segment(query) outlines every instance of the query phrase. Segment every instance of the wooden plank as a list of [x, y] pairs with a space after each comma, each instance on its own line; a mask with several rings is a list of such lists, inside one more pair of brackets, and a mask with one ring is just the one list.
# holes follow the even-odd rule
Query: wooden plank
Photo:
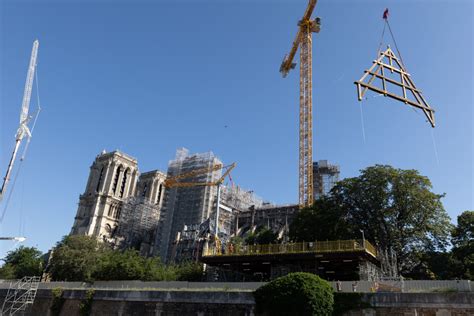
[[[370, 85], [376, 77], [375, 76], [377, 74], [381, 67], [382, 66], [378, 65], [377, 68], [374, 73], [375, 75], [371, 75], [373, 76], [369, 79], [368, 84]], [[364, 96], [367, 90], [367, 88], [364, 88], [362, 91], [362, 97]], [[373, 64], [373, 66], [374, 66], [378, 64]], [[365, 75], [369, 73], [368, 71]], [[365, 77], [364, 75], [363, 78]]]
[[406, 99], [395, 94], [389, 92], [385, 92], [382, 90], [376, 87], [374, 87], [363, 82], [356, 82], [354, 83], [359, 84], [364, 87], [381, 94], [385, 94], [388, 96], [400, 101], [405, 102], [409, 104], [418, 108], [427, 110], [428, 111], [434, 111], [431, 108], [421, 104], [412, 101], [408, 99]]
[[376, 74], [374, 74], [374, 75], [382, 79], [383, 90], [386, 91], [387, 91], [386, 86], [386, 80], [384, 72], [384, 68], [382, 65], [381, 70], [381, 75], [380, 77]]
[[403, 74], [400, 74], [400, 77], [402, 85], [403, 94], [405, 99], [407, 98], [406, 93], [405, 83], [404, 76]]
[[[422, 92], [416, 89], [417, 88], [413, 88], [410, 86], [401, 84], [401, 83], [397, 81], [390, 78], [384, 77], [378, 74], [377, 74], [370, 72], [369, 73], [373, 75], [374, 75], [379, 78], [383, 80], [385, 79], [387, 81], [394, 84], [399, 86], [403, 88], [404, 87], [411, 90], [419, 92]], [[368, 72], [367, 70], [364, 72]]]
[[403, 70], [399, 70], [401, 69], [396, 68], [384, 63], [380, 62], [376, 60], [372, 61], [381, 65], [382, 65], [387, 68], [392, 70], [398, 73], [402, 73], [407, 76], [409, 76], [411, 75]]

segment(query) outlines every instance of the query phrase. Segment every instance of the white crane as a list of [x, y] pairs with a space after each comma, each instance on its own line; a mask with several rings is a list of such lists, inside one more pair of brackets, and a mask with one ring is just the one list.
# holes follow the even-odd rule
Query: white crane
[[25, 241], [27, 239], [24, 237], [0, 237], [0, 240], [8, 240], [12, 241], [21, 242]]
[[[26, 80], [22, 105], [20, 116], [20, 121], [18, 130], [15, 136], [16, 140], [14, 149], [8, 165], [5, 177], [4, 177], [2, 185], [0, 189], [0, 201], [2, 200], [8, 183], [9, 182], [14, 163], [20, 146], [23, 139], [26, 135], [28, 137], [27, 146], [32, 135], [31, 134], [30, 129], [28, 125], [32, 117], [29, 114], [29, 108], [35, 73], [39, 42], [38, 40], [34, 40], [29, 66]], [[26, 152], [27, 147], [25, 147]]]

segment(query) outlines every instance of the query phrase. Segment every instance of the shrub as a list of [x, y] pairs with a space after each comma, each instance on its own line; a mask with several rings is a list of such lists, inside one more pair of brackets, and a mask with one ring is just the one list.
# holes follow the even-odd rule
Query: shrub
[[82, 300], [79, 306], [79, 311], [81, 316], [89, 316], [92, 308], [93, 299], [95, 292], [95, 290], [93, 289], [88, 289], [86, 293], [85, 298], [86, 299]]
[[50, 307], [51, 313], [54, 316], [60, 315], [61, 310], [65, 300], [63, 296], [63, 289], [58, 287], [59, 288], [54, 288], [52, 291], [52, 302]]
[[292, 273], [274, 280], [262, 286], [254, 292], [256, 303], [257, 313], [267, 315], [277, 316], [282, 315], [301, 315], [328, 316], [332, 314], [333, 308], [333, 290], [331, 286], [328, 282], [313, 274], [301, 272], [296, 273]]
[[202, 281], [203, 275], [203, 266], [201, 263], [191, 262], [184, 262], [177, 266], [177, 280], [180, 281]]

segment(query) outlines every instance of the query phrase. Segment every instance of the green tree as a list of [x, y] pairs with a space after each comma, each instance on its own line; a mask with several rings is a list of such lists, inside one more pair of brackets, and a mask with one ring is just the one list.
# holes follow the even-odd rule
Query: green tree
[[452, 238], [453, 250], [452, 248], [453, 255], [457, 260], [461, 261], [464, 267], [462, 273], [461, 277], [470, 279], [474, 279], [474, 211], [466, 211], [457, 217], [457, 226], [453, 230], [452, 234]]
[[302, 209], [290, 224], [289, 235], [290, 240], [297, 242], [307, 241], [326, 240], [350, 239], [356, 236], [353, 229], [344, 218], [346, 214], [345, 210], [334, 203], [334, 201], [326, 197], [322, 197], [314, 202], [313, 206]]
[[15, 250], [8, 252], [4, 260], [5, 264], [1, 269], [0, 274], [4, 274], [5, 278], [12, 278], [19, 279], [25, 276], [41, 276], [43, 269], [43, 264], [42, 253], [37, 248], [33, 247], [27, 247], [21, 246]]
[[274, 280], [257, 289], [254, 293], [256, 302], [257, 312], [261, 314], [276, 316], [282, 315], [316, 315], [320, 316], [331, 315], [333, 310], [333, 290], [330, 284], [326, 281], [313, 274], [301, 272], [297, 273], [292, 273]]
[[48, 271], [54, 281], [93, 281], [93, 276], [101, 265], [101, 261], [104, 260], [104, 254], [108, 250], [107, 246], [99, 242], [95, 237], [85, 236], [73, 235], [71, 236], [66, 236], [57, 244], [50, 260]]
[[246, 244], [252, 245], [253, 244], [266, 244], [277, 243], [278, 241], [278, 234], [273, 232], [271, 229], [264, 227], [260, 227], [256, 232], [252, 233], [249, 234], [245, 239]]
[[425, 280], [434, 279], [443, 280], [459, 278], [463, 277], [464, 266], [462, 262], [455, 257], [452, 252], [428, 252], [424, 253], [420, 253], [419, 262], [412, 268], [410, 272], [404, 274], [405, 276], [414, 279], [420, 279]]
[[0, 269], [0, 279], [14, 279], [16, 278], [15, 273], [15, 268], [10, 264], [4, 264]]
[[[415, 170], [403, 170], [384, 165], [376, 165], [362, 170], [358, 177], [344, 179], [336, 184], [327, 198], [316, 202], [310, 211], [301, 212], [302, 215], [298, 215], [292, 232], [290, 226], [290, 234], [294, 240], [305, 240], [310, 237], [314, 240], [360, 238], [360, 230], [364, 230], [365, 238], [373, 243], [381, 249], [393, 249], [397, 254], [400, 273], [406, 273], [419, 263], [419, 258], [421, 253], [445, 250], [448, 244], [451, 228], [450, 219], [443, 207], [441, 199], [445, 196], [431, 192], [432, 186], [430, 180], [426, 177], [421, 175]], [[314, 227], [315, 233], [311, 235], [309, 225]], [[301, 224], [308, 218], [311, 224]]]
[[145, 277], [145, 271], [147, 259], [143, 257], [135, 250], [116, 251], [108, 250], [101, 254], [101, 257], [93, 274], [93, 278], [97, 280], [143, 280]]
[[202, 281], [203, 277], [204, 270], [203, 269], [203, 264], [196, 262], [191, 262], [187, 261], [189, 262], [184, 262], [177, 266], [177, 278], [175, 278], [179, 281]]

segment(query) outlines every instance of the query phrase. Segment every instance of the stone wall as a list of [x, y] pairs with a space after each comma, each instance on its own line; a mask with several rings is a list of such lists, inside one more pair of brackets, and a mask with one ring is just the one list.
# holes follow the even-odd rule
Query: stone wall
[[[218, 290], [202, 289], [174, 290], [126, 289], [120, 290], [96, 289], [92, 302], [90, 315], [106, 316], [111, 315], [123, 316], [128, 315], [180, 316], [221, 315], [229, 316], [240, 315], [251, 316], [255, 315], [255, 303], [252, 292], [247, 290], [223, 289]], [[369, 293], [363, 294], [363, 301], [370, 303], [371, 308], [348, 312], [346, 316], [376, 316], [380, 315], [393, 316], [463, 316], [474, 315], [474, 293], [470, 292], [458, 293]], [[64, 302], [59, 315], [64, 316], [80, 315], [80, 304], [85, 302], [87, 289], [66, 289], [63, 293]], [[48, 289], [39, 289], [34, 303], [24, 315], [37, 315], [54, 316], [50, 308], [53, 301], [52, 291]], [[0, 304], [6, 294], [6, 289], [0, 289]]]

